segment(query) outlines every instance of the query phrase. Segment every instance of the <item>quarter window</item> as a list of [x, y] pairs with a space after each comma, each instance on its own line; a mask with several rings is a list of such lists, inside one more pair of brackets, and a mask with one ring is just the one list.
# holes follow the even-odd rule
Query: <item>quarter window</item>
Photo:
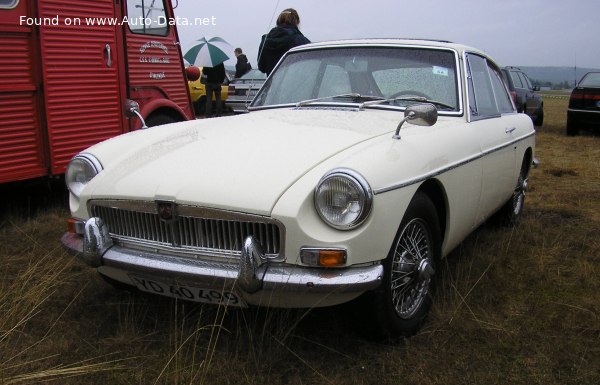
[[166, 36], [168, 33], [168, 21], [163, 0], [127, 0], [127, 16], [128, 26], [132, 33], [160, 36]]

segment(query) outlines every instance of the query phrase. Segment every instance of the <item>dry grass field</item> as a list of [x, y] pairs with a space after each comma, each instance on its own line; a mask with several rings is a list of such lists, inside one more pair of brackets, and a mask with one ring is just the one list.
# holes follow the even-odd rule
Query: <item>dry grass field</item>
[[529, 385], [600, 384], [600, 138], [586, 133], [577, 137], [565, 136], [566, 99], [547, 97], [545, 125], [538, 130], [536, 155], [542, 164], [532, 172], [524, 215], [519, 225], [513, 228], [484, 225], [454, 251], [443, 267], [432, 313], [420, 334], [395, 344], [372, 341], [361, 332], [360, 308], [347, 306], [309, 311], [286, 311], [262, 309], [236, 310], [186, 303], [113, 289], [92, 271], [66, 254], [59, 242], [67, 215], [64, 190], [53, 184], [53, 198], [46, 197], [47, 187], [4, 188], [0, 224], [0, 385], [40, 383], [79, 384], [435, 384], [518, 384]]

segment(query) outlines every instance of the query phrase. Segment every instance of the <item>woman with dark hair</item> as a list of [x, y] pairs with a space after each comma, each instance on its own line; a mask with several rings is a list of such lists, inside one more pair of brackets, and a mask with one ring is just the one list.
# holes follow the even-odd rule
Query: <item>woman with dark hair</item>
[[291, 7], [282, 11], [277, 20], [276, 27], [272, 28], [270, 32], [262, 36], [258, 54], [258, 67], [260, 71], [269, 75], [282, 56], [290, 49], [297, 46], [309, 43], [311, 42], [303, 35], [298, 28], [300, 22], [300, 18], [296, 10]]

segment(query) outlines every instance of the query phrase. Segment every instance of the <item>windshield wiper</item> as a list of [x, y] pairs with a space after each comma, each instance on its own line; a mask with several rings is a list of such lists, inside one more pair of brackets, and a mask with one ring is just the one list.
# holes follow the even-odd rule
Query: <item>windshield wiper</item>
[[[362, 95], [358, 93], [345, 93], [347, 94], [342, 94], [330, 96], [322, 97], [314, 99], [304, 100], [296, 103], [296, 107], [300, 107], [308, 105], [312, 103], [321, 101], [329, 99], [341, 98], [358, 99], [367, 99], [367, 100], [380, 102], [385, 100], [385, 98], [377, 96], [367, 95]], [[361, 104], [368, 103], [364, 102]]]
[[410, 96], [408, 97], [399, 97], [386, 99], [384, 98], [376, 100], [368, 101], [364, 102], [359, 105], [359, 110], [372, 106], [388, 102], [401, 101], [414, 101], [425, 102], [429, 103], [452, 110], [456, 109], [455, 107], [439, 101], [429, 99], [425, 97], [417, 96]]

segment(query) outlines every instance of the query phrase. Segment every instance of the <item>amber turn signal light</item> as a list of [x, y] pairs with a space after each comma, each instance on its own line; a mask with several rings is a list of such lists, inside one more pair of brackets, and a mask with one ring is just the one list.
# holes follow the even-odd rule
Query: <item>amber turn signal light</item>
[[83, 234], [84, 230], [84, 222], [80, 220], [74, 218], [71, 218], [67, 219], [67, 231], [68, 233], [77, 234]]
[[321, 249], [305, 248], [301, 250], [301, 259], [304, 264], [316, 266], [331, 267], [338, 267], [346, 265], [347, 258], [347, 254], [346, 250], [340, 249]]

